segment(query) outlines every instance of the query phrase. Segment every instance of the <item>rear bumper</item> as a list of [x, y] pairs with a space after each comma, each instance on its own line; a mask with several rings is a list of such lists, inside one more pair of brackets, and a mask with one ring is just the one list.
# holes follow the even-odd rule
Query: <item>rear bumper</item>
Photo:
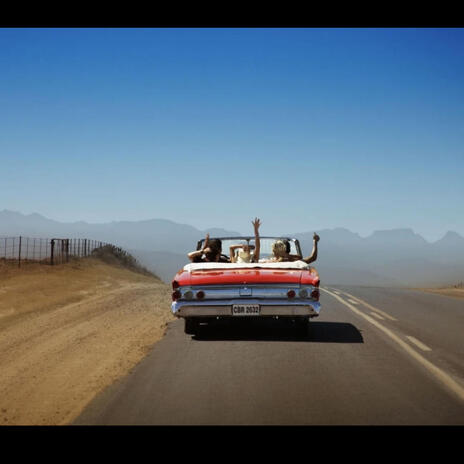
[[316, 301], [306, 300], [295, 300], [290, 302], [289, 300], [276, 300], [246, 299], [221, 300], [197, 301], [176, 301], [172, 303], [172, 312], [175, 316], [180, 318], [193, 317], [249, 317], [247, 316], [232, 316], [232, 304], [260, 304], [260, 313], [258, 317], [278, 316], [283, 317], [299, 316], [318, 317], [321, 307], [320, 303]]

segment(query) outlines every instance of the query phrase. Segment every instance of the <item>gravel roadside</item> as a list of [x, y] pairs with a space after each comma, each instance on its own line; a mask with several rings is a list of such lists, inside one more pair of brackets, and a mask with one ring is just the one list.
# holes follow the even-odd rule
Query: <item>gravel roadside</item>
[[77, 416], [93, 397], [117, 379], [127, 374], [163, 336], [167, 323], [174, 319], [170, 312], [170, 287], [157, 279], [92, 260], [61, 266], [54, 269], [39, 267], [10, 275], [0, 274], [0, 425], [59, 425], [69, 423]]

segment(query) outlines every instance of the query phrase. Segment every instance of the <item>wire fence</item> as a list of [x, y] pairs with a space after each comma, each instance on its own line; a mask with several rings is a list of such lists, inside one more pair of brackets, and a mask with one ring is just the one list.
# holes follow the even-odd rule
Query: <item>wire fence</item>
[[[87, 239], [39, 238], [35, 238], [19, 236], [20, 237], [0, 237], [0, 260], [9, 261], [16, 261], [19, 266], [28, 261], [33, 261], [53, 265], [68, 262], [71, 257], [83, 257], [90, 256], [94, 251], [107, 245], [114, 246], [105, 242]], [[114, 247], [121, 251], [118, 247]]]

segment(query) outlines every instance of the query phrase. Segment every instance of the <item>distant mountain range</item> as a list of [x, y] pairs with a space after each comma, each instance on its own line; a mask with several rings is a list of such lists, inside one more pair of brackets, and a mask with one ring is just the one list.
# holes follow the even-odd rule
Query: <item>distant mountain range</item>
[[175, 253], [185, 254], [195, 248], [197, 241], [205, 236], [206, 232], [215, 235], [242, 235], [237, 232], [218, 228], [212, 228], [201, 231], [192, 226], [163, 219], [155, 219], [132, 222], [128, 221], [118, 221], [101, 224], [93, 224], [84, 222], [64, 223], [48, 219], [36, 213], [28, 215], [24, 215], [20, 213], [5, 210], [0, 212], [0, 235], [20, 235], [32, 237], [77, 238], [87, 238], [109, 242], [127, 249], [137, 249], [155, 251], [164, 251], [168, 250]]
[[[365, 239], [343, 227], [316, 231], [321, 238], [319, 245], [319, 257], [315, 264], [325, 284], [400, 286], [441, 285], [464, 281], [464, 238], [456, 232], [449, 231], [440, 240], [430, 243], [410, 228], [375, 231]], [[92, 224], [84, 222], [64, 223], [48, 219], [36, 213], [28, 215], [5, 210], [0, 212], [0, 236], [16, 236], [70, 238], [88, 238], [113, 243], [131, 252], [143, 264], [168, 283], [174, 274], [186, 261], [186, 253], [194, 249], [198, 240], [204, 237], [207, 231], [212, 236], [225, 236], [242, 235], [238, 232], [217, 228], [199, 230], [192, 226], [163, 219], [155, 219], [140, 221], [118, 221], [102, 224]], [[308, 255], [312, 249], [313, 231], [293, 234], [282, 230], [282, 234], [299, 239], [304, 254]]]

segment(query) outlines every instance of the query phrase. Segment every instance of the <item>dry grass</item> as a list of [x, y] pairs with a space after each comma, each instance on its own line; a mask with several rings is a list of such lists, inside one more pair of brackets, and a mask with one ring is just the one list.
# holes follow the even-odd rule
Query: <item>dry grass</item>
[[464, 298], [464, 281], [456, 284], [444, 287], [434, 288], [419, 288], [415, 289], [431, 293], [438, 294], [445, 296], [448, 296], [456, 298]]
[[134, 257], [125, 251], [112, 245], [107, 245], [95, 249], [92, 253], [92, 257], [95, 257], [108, 264], [120, 266], [133, 271], [141, 274], [150, 276], [154, 276], [154, 274], [141, 265]]

